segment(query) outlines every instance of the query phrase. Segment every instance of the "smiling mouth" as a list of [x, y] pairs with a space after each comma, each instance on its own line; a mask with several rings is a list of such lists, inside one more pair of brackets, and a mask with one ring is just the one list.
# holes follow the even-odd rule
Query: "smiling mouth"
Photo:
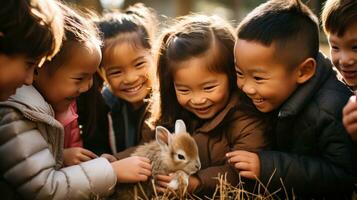
[[260, 99], [252, 99], [253, 103], [255, 104], [259, 104], [265, 101], [264, 100], [263, 98], [258, 98]]
[[194, 110], [200, 113], [204, 113], [208, 111], [212, 106], [212, 105], [204, 107], [196, 108], [193, 107]]
[[129, 93], [135, 93], [141, 90], [144, 85], [144, 83], [142, 83], [136, 86], [124, 89], [122, 91]]
[[347, 71], [341, 70], [341, 74], [342, 73], [344, 77], [349, 78], [351, 77], [352, 78], [356, 76], [357, 76], [357, 71]]

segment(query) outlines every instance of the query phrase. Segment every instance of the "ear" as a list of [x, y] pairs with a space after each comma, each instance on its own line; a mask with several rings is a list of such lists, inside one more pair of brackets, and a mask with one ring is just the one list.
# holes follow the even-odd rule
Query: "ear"
[[171, 134], [166, 128], [161, 126], [157, 126], [156, 129], [156, 140], [162, 148], [163, 147], [168, 147], [171, 141]]
[[186, 128], [185, 124], [183, 120], [179, 119], [180, 120], [176, 120], [175, 125], [175, 133], [182, 133], [186, 132]]
[[316, 69], [316, 63], [315, 59], [311, 58], [308, 58], [302, 62], [298, 67], [298, 72], [297, 83], [300, 84], [304, 83], [312, 78], [312, 77], [315, 73]]

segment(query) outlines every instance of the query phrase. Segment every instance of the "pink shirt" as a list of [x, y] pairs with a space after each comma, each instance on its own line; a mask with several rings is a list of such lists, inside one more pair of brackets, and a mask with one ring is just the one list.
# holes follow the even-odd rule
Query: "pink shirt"
[[76, 101], [73, 101], [70, 105], [67, 111], [66, 111], [62, 113], [56, 113], [56, 119], [63, 125], [64, 129], [64, 148], [77, 147], [83, 147], [83, 142], [80, 133], [80, 129], [78, 123], [78, 119]]

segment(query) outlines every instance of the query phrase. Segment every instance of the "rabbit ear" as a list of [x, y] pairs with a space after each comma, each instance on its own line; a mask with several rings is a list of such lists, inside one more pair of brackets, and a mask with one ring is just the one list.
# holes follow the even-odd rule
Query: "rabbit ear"
[[176, 120], [175, 125], [175, 133], [185, 133], [186, 131], [186, 126], [183, 120], [179, 119], [180, 120]]
[[162, 148], [163, 147], [168, 147], [171, 141], [171, 134], [166, 128], [161, 126], [157, 126], [156, 129], [156, 140]]

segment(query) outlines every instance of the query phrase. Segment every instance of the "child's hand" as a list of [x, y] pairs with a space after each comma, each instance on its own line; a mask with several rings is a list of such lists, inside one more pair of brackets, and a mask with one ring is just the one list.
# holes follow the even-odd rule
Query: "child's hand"
[[156, 180], [157, 180], [155, 187], [156, 191], [160, 193], [164, 193], [167, 190], [168, 186], [168, 185], [173, 178], [173, 174], [169, 175], [160, 174], [156, 176]]
[[356, 96], [354, 95], [352, 96], [351, 96], [348, 102], [344, 108], [343, 111], [343, 124], [347, 131], [351, 136], [354, 141], [357, 141], [357, 107]]
[[201, 182], [199, 178], [195, 175], [191, 175], [189, 178], [189, 181], [187, 190], [189, 193], [193, 193], [201, 184]]
[[227, 159], [228, 157], [228, 162], [234, 165], [240, 172], [239, 171], [240, 176], [251, 179], [259, 178], [260, 176], [260, 161], [258, 155], [255, 153], [250, 152], [241, 150], [237, 150], [226, 154]]
[[105, 154], [103, 154], [99, 157], [104, 157], [105, 158], [110, 162], [118, 161], [117, 160], [117, 158], [112, 155], [104, 153]]
[[76, 165], [81, 163], [98, 157], [97, 155], [90, 151], [86, 149], [79, 147], [71, 147], [73, 148], [68, 148], [63, 150], [63, 157], [64, 165], [67, 166]]
[[151, 176], [151, 166], [150, 161], [149, 159], [144, 157], [133, 156], [127, 158], [116, 161], [112, 163], [111, 163], [114, 170], [117, 175], [118, 182], [127, 183], [131, 183], [148, 180], [148, 177]]

